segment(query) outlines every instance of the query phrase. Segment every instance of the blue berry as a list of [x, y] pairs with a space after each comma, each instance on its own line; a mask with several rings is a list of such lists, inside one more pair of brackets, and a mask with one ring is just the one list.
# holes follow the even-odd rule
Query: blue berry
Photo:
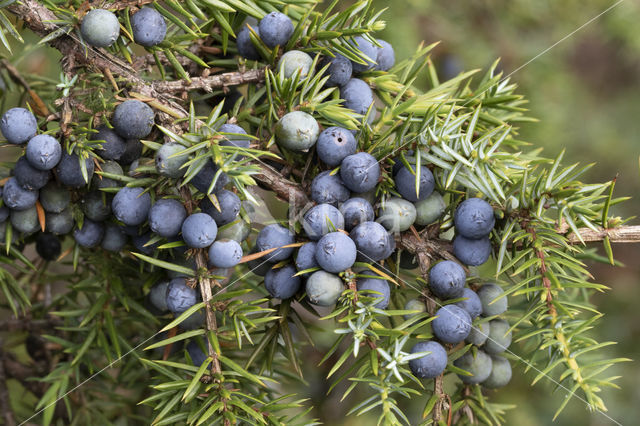
[[342, 162], [340, 168], [340, 175], [345, 185], [352, 191], [358, 193], [362, 193], [374, 189], [380, 177], [380, 166], [376, 159], [370, 154], [363, 152], [347, 156]]
[[[206, 160], [204, 165], [193, 178], [190, 183], [203, 194], [218, 193], [229, 181], [228, 177], [223, 171], [218, 174], [219, 168], [212, 160]], [[214, 181], [215, 179], [215, 184], [211, 187]]]
[[434, 335], [442, 342], [454, 344], [463, 341], [468, 335], [471, 329], [471, 319], [468, 313], [463, 309], [454, 305], [446, 305], [436, 312], [437, 317], [432, 322], [432, 330]]
[[[61, 159], [56, 168], [58, 179], [63, 185], [75, 188], [80, 188], [90, 183], [94, 171], [94, 163], [91, 157], [84, 158], [84, 160], [81, 160], [76, 153], [69, 154], [65, 151], [62, 155]], [[87, 175], [86, 180], [83, 175], [80, 161], [85, 161], [84, 162]]]
[[283, 147], [295, 151], [303, 151], [312, 147], [317, 141], [319, 134], [319, 127], [317, 121], [308, 113], [301, 111], [293, 111], [283, 116], [277, 123], [275, 129], [275, 138], [278, 144]]
[[374, 68], [376, 59], [378, 54], [378, 47], [367, 39], [361, 36], [353, 37], [353, 41], [352, 45], [368, 58], [360, 58], [367, 63], [365, 64], [358, 63], [356, 62], [352, 62], [352, 68], [354, 73], [361, 73], [368, 70]]
[[215, 240], [217, 233], [217, 226], [212, 217], [205, 213], [197, 213], [191, 215], [185, 219], [182, 225], [182, 235], [183, 239], [187, 245], [192, 248], [204, 248], [210, 246]]
[[345, 230], [350, 231], [361, 223], [366, 222], [374, 221], [374, 211], [372, 206], [367, 200], [357, 197], [349, 199], [340, 205], [340, 211], [343, 215], [345, 223]]
[[238, 136], [236, 135], [247, 135], [246, 131], [241, 127], [237, 125], [233, 124], [222, 124], [218, 129], [218, 133], [224, 133], [235, 134], [233, 135], [223, 135], [224, 139], [220, 140], [219, 145], [224, 146], [234, 146], [244, 148], [250, 148], [250, 138], [246, 137]]
[[71, 194], [67, 189], [62, 187], [51, 181], [40, 190], [40, 196], [39, 200], [43, 208], [46, 212], [57, 213], [61, 212], [70, 204]]
[[443, 372], [447, 365], [447, 354], [442, 345], [434, 341], [425, 341], [417, 343], [412, 349], [410, 353], [430, 352], [430, 353], [422, 357], [410, 360], [409, 362], [409, 366], [415, 377], [429, 379], [437, 377]]
[[122, 138], [112, 129], [104, 125], [97, 127], [98, 132], [91, 135], [91, 140], [96, 141], [103, 141], [101, 144], [101, 148], [96, 150], [96, 153], [102, 158], [108, 160], [118, 160], [124, 153], [126, 149], [126, 141]]
[[184, 278], [179, 277], [171, 280], [167, 287], [166, 298], [166, 303], [168, 310], [175, 314], [180, 314], [188, 309], [197, 303], [197, 294], [196, 290], [187, 285]]
[[187, 345], [187, 350], [192, 361], [194, 366], [201, 367], [206, 360], [209, 355], [205, 354], [198, 344], [194, 341], [190, 341]]
[[81, 33], [84, 40], [89, 44], [95, 47], [108, 47], [114, 44], [120, 33], [120, 26], [116, 15], [107, 10], [101, 9], [93, 9], [86, 14], [83, 19], [81, 25]]
[[[295, 264], [298, 271], [301, 271], [313, 268], [319, 267], [317, 260], [316, 262], [315, 254], [317, 243], [313, 242], [308, 242], [310, 243], [306, 243], [299, 248], [295, 260]], [[311, 273], [307, 273], [302, 276], [307, 276]]]
[[377, 39], [378, 44], [382, 47], [377, 47], [376, 63], [375, 70], [387, 71], [392, 68], [395, 63], [395, 53], [393, 48], [391, 44], [381, 39]]
[[151, 305], [155, 308], [161, 313], [167, 312], [170, 308], [167, 308], [167, 289], [169, 286], [169, 281], [162, 281], [150, 288], [147, 296]]
[[434, 265], [429, 272], [429, 287], [432, 293], [442, 300], [451, 299], [462, 297], [465, 284], [466, 274], [463, 268], [456, 262], [445, 260]]
[[404, 319], [407, 320], [412, 317], [421, 313], [426, 312], [426, 307], [425, 303], [421, 300], [417, 299], [410, 299], [405, 303], [404, 310], [411, 311], [417, 311], [414, 313], [409, 313], [404, 315]]
[[167, 177], [177, 179], [183, 177], [187, 169], [181, 167], [189, 160], [188, 155], [176, 155], [187, 149], [183, 146], [176, 143], [168, 143], [162, 145], [155, 154], [155, 163], [158, 173]]
[[109, 194], [99, 191], [91, 191], [84, 195], [81, 202], [82, 208], [86, 217], [93, 221], [99, 222], [107, 219], [111, 213], [111, 200]]
[[443, 215], [446, 209], [446, 204], [441, 194], [435, 191], [430, 195], [422, 200], [415, 203], [416, 211], [416, 225], [425, 226], [435, 222]]
[[114, 252], [118, 252], [123, 249], [127, 242], [127, 237], [122, 230], [120, 226], [110, 223], [105, 224], [105, 229], [103, 238], [101, 242], [101, 247], [108, 251]]
[[162, 15], [154, 9], [149, 7], [143, 7], [131, 17], [131, 23], [134, 40], [137, 44], [147, 47], [155, 46], [163, 41], [166, 35], [167, 28], [166, 23]]
[[488, 283], [478, 289], [477, 294], [482, 304], [482, 315], [486, 317], [491, 316], [499, 315], [505, 312], [508, 307], [508, 302], [506, 297], [501, 297], [504, 292], [502, 288], [496, 284]]
[[454, 304], [464, 309], [471, 316], [472, 320], [479, 316], [482, 312], [482, 304], [480, 299], [476, 293], [472, 289], [465, 288], [462, 293], [461, 297], [466, 299], [461, 301]]
[[339, 166], [343, 159], [350, 155], [356, 154], [357, 148], [357, 142], [353, 134], [349, 130], [339, 127], [329, 127], [320, 134], [317, 141], [316, 150], [319, 159], [327, 165], [333, 167]]
[[264, 227], [259, 233], [256, 240], [256, 246], [260, 252], [274, 248], [278, 249], [265, 256], [271, 262], [278, 262], [289, 258], [293, 252], [294, 248], [282, 248], [283, 246], [293, 244], [294, 242], [294, 234], [288, 229], [277, 224], [272, 224]]
[[39, 170], [31, 166], [26, 158], [22, 155], [17, 161], [14, 168], [14, 175], [19, 184], [24, 188], [28, 190], [38, 190], [46, 185], [50, 178], [50, 172], [47, 170]]
[[405, 231], [411, 227], [414, 223], [416, 218], [416, 210], [414, 205], [408, 201], [398, 197], [391, 197], [385, 201], [384, 205], [380, 208], [378, 221], [390, 232], [396, 233]]
[[[243, 58], [251, 60], [256, 60], [260, 59], [260, 55], [258, 51], [252, 41], [250, 36], [250, 32], [249, 28], [245, 26], [237, 33], [237, 37], [236, 41], [238, 52]], [[258, 28], [254, 26], [253, 29], [256, 33], [259, 38], [260, 36], [259, 28]]]
[[454, 216], [454, 223], [457, 233], [469, 239], [479, 239], [487, 236], [491, 231], [495, 224], [494, 212], [490, 204], [483, 200], [478, 198], [471, 198], [460, 203], [456, 209]]
[[491, 253], [491, 244], [489, 238], [487, 237], [480, 239], [469, 239], [461, 235], [459, 235], [454, 238], [453, 245], [453, 254], [463, 263], [470, 266], [478, 266], [484, 264], [488, 259]]
[[154, 125], [154, 112], [147, 104], [137, 100], [127, 100], [116, 107], [114, 113], [112, 120], [116, 132], [121, 136], [127, 139], [142, 139], [149, 135]]
[[310, 302], [315, 305], [322, 306], [332, 306], [337, 302], [344, 289], [344, 285], [342, 279], [336, 275], [321, 270], [313, 273], [309, 276], [306, 282], [306, 292]]
[[416, 192], [416, 176], [413, 172], [416, 170], [410, 170], [404, 166], [394, 177], [394, 180], [397, 191], [402, 195], [402, 197], [412, 202], [417, 202], [425, 199], [431, 195], [435, 186], [435, 181], [432, 173], [426, 166], [421, 166], [420, 169], [419, 193]]
[[270, 48], [273, 48], [277, 46], [284, 46], [289, 40], [293, 34], [294, 28], [292, 21], [288, 16], [282, 13], [274, 11], [264, 16], [259, 24], [260, 37], [264, 44]]
[[59, 240], [56, 236], [49, 233], [39, 233], [36, 239], [36, 250], [39, 256], [45, 260], [50, 261], [55, 261], [59, 256], [61, 252], [61, 244]]
[[11, 211], [10, 216], [10, 220], [12, 227], [16, 230], [25, 234], [31, 234], [35, 232], [40, 228], [36, 206], [33, 206], [29, 208], [24, 210], [15, 210]]
[[222, 226], [234, 221], [237, 217], [240, 211], [241, 205], [241, 201], [235, 193], [223, 189], [215, 194], [220, 210], [214, 205], [207, 196], [200, 205], [201, 210], [210, 215], [216, 222], [217, 226]]
[[39, 170], [49, 170], [55, 167], [61, 159], [62, 151], [60, 144], [56, 139], [48, 135], [37, 135], [29, 140], [26, 150], [25, 155], [31, 166]]
[[371, 276], [376, 276], [378, 275], [365, 271], [366, 277], [357, 278], [356, 283], [357, 290], [365, 296], [379, 300], [373, 305], [379, 309], [385, 309], [388, 307], [390, 299], [390, 288], [388, 283], [386, 280], [379, 278], [368, 278]]
[[74, 224], [74, 220], [72, 210], [69, 208], [67, 208], [58, 213], [53, 213], [47, 212], [45, 215], [45, 229], [49, 232], [59, 235], [64, 235], [69, 233], [73, 228]]
[[25, 189], [20, 185], [15, 177], [11, 177], [6, 183], [3, 189], [3, 197], [4, 205], [13, 210], [25, 210], [35, 205], [38, 198], [38, 191], [36, 191]]
[[376, 222], [363, 222], [357, 226], [351, 231], [350, 236], [356, 245], [358, 252], [358, 257], [366, 262], [379, 261], [388, 258], [396, 247], [390, 235], [383, 226]]
[[75, 240], [77, 244], [85, 248], [91, 248], [97, 246], [101, 241], [103, 237], [104, 233], [104, 227], [102, 223], [96, 222], [90, 220], [85, 218], [82, 225], [82, 228], [76, 229], [73, 234]]
[[[106, 177], [96, 173], [93, 176], [92, 180], [92, 184], [96, 189], [111, 188], [118, 188], [122, 186], [122, 184], [120, 181]], [[118, 163], [114, 161], [107, 161], [100, 166], [102, 172], [122, 176], [124, 173], [122, 167]]]
[[149, 210], [149, 225], [152, 231], [161, 236], [167, 238], [175, 237], [180, 233], [182, 225], [187, 215], [186, 210], [182, 203], [177, 200], [168, 198], [157, 200]]
[[512, 376], [512, 371], [511, 366], [508, 360], [501, 356], [492, 356], [492, 366], [490, 375], [482, 382], [482, 386], [491, 389], [503, 387], [508, 384]]
[[118, 162], [123, 165], [129, 165], [136, 160], [140, 158], [142, 151], [142, 143], [137, 139], [126, 139], [126, 144], [124, 152], [119, 159]]
[[306, 53], [298, 50], [292, 50], [285, 53], [280, 59], [277, 66], [278, 71], [283, 74], [285, 78], [293, 78], [296, 72], [301, 80], [308, 75], [311, 69], [313, 62], [313, 58]]
[[286, 265], [281, 268], [271, 269], [267, 272], [264, 280], [266, 289], [273, 298], [284, 299], [290, 298], [298, 292], [301, 286], [301, 281], [300, 277], [296, 276], [297, 270], [291, 265]]
[[468, 343], [478, 346], [482, 346], [486, 341], [489, 335], [490, 331], [490, 326], [488, 322], [479, 322], [474, 327], [473, 325], [469, 334], [465, 340]]
[[[10, 214], [10, 209], [4, 205], [0, 207], [0, 222], [5, 222], [9, 216]], [[1, 194], [1, 190], [0, 193]], [[1, 244], [1, 240], [0, 242]]]
[[464, 384], [478, 384], [484, 382], [490, 375], [492, 368], [492, 358], [483, 351], [482, 350], [472, 351], [470, 350], [459, 358], [454, 361], [455, 366], [472, 374], [471, 376], [463, 375], [458, 375]]
[[12, 144], [20, 145], [27, 142], [36, 135], [38, 129], [36, 117], [28, 110], [23, 108], [12, 108], [5, 112], [0, 120], [0, 130], [7, 141]]
[[226, 268], [230, 268], [236, 266], [240, 261], [243, 255], [243, 251], [239, 243], [234, 240], [225, 239], [223, 240], [219, 240], [214, 242], [209, 249], [209, 267]]
[[345, 187], [342, 181], [338, 175], [332, 175], [330, 171], [324, 171], [317, 175], [313, 180], [311, 186], [311, 199], [317, 203], [326, 203], [334, 205], [346, 201], [349, 197], [350, 193], [349, 189]]
[[310, 239], [316, 241], [326, 234], [344, 228], [344, 218], [338, 209], [327, 203], [314, 206], [308, 211], [305, 214], [302, 221], [302, 225], [305, 232]]
[[512, 339], [512, 332], [508, 330], [511, 328], [507, 321], [500, 319], [495, 319], [489, 322], [489, 326], [490, 330], [488, 338], [483, 347], [483, 350], [490, 355], [497, 355], [507, 350], [511, 343]]
[[344, 101], [344, 106], [349, 109], [350, 109], [359, 114], [365, 115], [374, 101], [373, 92], [367, 83], [360, 79], [352, 78], [340, 89], [340, 96]]
[[339, 54], [336, 54], [335, 57], [325, 56], [320, 63], [320, 68], [324, 68], [328, 63], [329, 65], [325, 75], [330, 76], [325, 84], [328, 87], [333, 87], [345, 85], [351, 78], [352, 74], [352, 64], [350, 60]]
[[141, 225], [147, 219], [151, 206], [151, 196], [141, 188], [123, 187], [116, 194], [112, 202], [112, 210], [115, 217], [126, 225], [133, 226]]
[[341, 232], [332, 232], [325, 235], [318, 241], [316, 249], [315, 258], [321, 268], [328, 272], [336, 273], [344, 271], [352, 266], [356, 259], [357, 252], [355, 244], [351, 238]]

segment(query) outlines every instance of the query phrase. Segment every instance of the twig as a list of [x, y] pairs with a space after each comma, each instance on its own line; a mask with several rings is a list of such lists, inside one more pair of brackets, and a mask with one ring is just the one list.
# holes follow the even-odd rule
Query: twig
[[192, 77], [190, 83], [185, 80], [163, 81], [155, 81], [151, 83], [151, 87], [158, 93], [177, 93], [192, 90], [203, 90], [210, 93], [214, 88], [222, 88], [228, 86], [233, 86], [248, 83], [254, 83], [264, 81], [265, 75], [265, 68], [260, 69], [250, 70], [242, 73], [238, 72], [232, 72], [214, 75], [206, 77]]
[[[205, 305], [207, 330], [217, 334], [217, 321], [211, 305], [212, 293], [211, 288], [212, 284], [212, 280], [205, 275], [201, 275], [199, 271], [207, 270], [207, 262], [205, 249], [197, 249], [195, 256], [196, 266], [199, 272], [198, 277], [198, 283], [201, 295]], [[208, 354], [212, 359], [211, 373], [214, 378], [220, 375], [221, 367], [217, 354], [207, 337], [208, 349]], [[182, 187], [180, 192], [183, 198], [186, 202], [185, 205], [190, 215], [193, 209], [193, 204], [190, 191], [186, 187]]]

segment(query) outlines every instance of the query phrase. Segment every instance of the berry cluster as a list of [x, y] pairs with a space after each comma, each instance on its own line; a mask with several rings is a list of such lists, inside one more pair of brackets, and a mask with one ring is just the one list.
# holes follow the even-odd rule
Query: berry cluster
[[[156, 114], [145, 102], [127, 99], [115, 108], [109, 124], [98, 125], [90, 139], [96, 147], [81, 154], [64, 148], [53, 136], [38, 133], [38, 121], [27, 109], [15, 108], [3, 114], [0, 129], [9, 143], [27, 146], [2, 192], [4, 204], [0, 209], [2, 234], [8, 222], [27, 239], [36, 234], [36, 250], [46, 260], [56, 259], [62, 250], [59, 237], [72, 233], [78, 246], [120, 252], [130, 243], [139, 253], [161, 257], [167, 254], [195, 271], [192, 249], [207, 249], [209, 270], [217, 273], [241, 264], [244, 253], [243, 244], [250, 236], [250, 225], [240, 215], [244, 201], [230, 187], [230, 178], [209, 158], [189, 182], [199, 203], [181, 201], [182, 193], [157, 189], [122, 185], [130, 177], [152, 172], [167, 180], [181, 180], [194, 156], [181, 144], [172, 142], [159, 145], [153, 158], [154, 170], [149, 171], [140, 140], [152, 135]], [[248, 264], [254, 274], [264, 276], [265, 289], [275, 299], [289, 299], [304, 291], [311, 305], [332, 306], [339, 302], [347, 284], [353, 284], [375, 309], [384, 310], [390, 305], [391, 286], [380, 271], [396, 252], [404, 269], [415, 269], [415, 259], [397, 250], [394, 235], [441, 220], [448, 209], [443, 195], [435, 191], [436, 183], [432, 169], [402, 156], [381, 164], [370, 152], [359, 151], [358, 131], [334, 126], [323, 129], [312, 114], [298, 110], [281, 115], [272, 132], [279, 150], [317, 156], [320, 164], [308, 191], [315, 205], [302, 215], [297, 233], [276, 223], [265, 226], [257, 235]], [[497, 284], [485, 284], [476, 292], [466, 287], [466, 270], [451, 259], [436, 263], [429, 272], [429, 289], [439, 300], [449, 303], [437, 310], [431, 325], [435, 340], [418, 342], [411, 353], [428, 353], [412, 359], [409, 366], [416, 377], [432, 378], [441, 374], [447, 366], [447, 346], [466, 341], [476, 347], [455, 361], [455, 365], [471, 374], [460, 376], [464, 383], [480, 383], [491, 388], [505, 385], [512, 375], [508, 361], [499, 355], [510, 345], [509, 323], [495, 317], [506, 311], [506, 300]], [[325, 86], [339, 88], [344, 107], [373, 119], [374, 94], [368, 84], [352, 75], [372, 70], [386, 71], [395, 65], [392, 45], [358, 36], [351, 41], [367, 60], [364, 65], [339, 55], [322, 57], [318, 63], [325, 73]], [[486, 262], [491, 252], [489, 236], [495, 224], [493, 208], [480, 198], [468, 198], [457, 206], [453, 219], [457, 235], [453, 242], [453, 253], [464, 265], [477, 266]], [[286, 46], [294, 31], [293, 22], [280, 12], [266, 14], [255, 29], [245, 24], [237, 37], [238, 53], [248, 59], [257, 59], [256, 36], [268, 47]], [[186, 276], [171, 272], [167, 279], [153, 286], [147, 296], [150, 307], [160, 314], [180, 315], [202, 299]], [[119, 34], [119, 22], [113, 13], [95, 8], [82, 21], [82, 37], [95, 47], [112, 46]], [[155, 46], [165, 38], [166, 24], [159, 12], [144, 7], [131, 18], [134, 40], [144, 46]], [[281, 56], [277, 68], [284, 78], [303, 78], [310, 74], [314, 59], [305, 52], [290, 49]], [[219, 145], [250, 149], [250, 137], [242, 127], [228, 122], [216, 128]], [[204, 314], [200, 311], [181, 323], [181, 328], [197, 328], [203, 325]], [[207, 358], [193, 340], [186, 348], [197, 366]], [[404, 309], [417, 313], [426, 311], [423, 299], [409, 299]], [[392, 195], [378, 189], [391, 168]], [[157, 252], [160, 244], [170, 244], [171, 250]]]

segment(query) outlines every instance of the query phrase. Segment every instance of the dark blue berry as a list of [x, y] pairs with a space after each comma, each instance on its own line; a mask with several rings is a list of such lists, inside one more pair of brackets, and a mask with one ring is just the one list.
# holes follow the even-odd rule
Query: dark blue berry
[[412, 202], [416, 202], [425, 199], [431, 195], [435, 187], [435, 181], [432, 173], [426, 166], [420, 166], [420, 178], [418, 188], [419, 192], [416, 192], [416, 176], [414, 173], [415, 169], [411, 170], [405, 167], [401, 168], [394, 177], [394, 180], [397, 191], [402, 195], [402, 197]]
[[209, 249], [209, 266], [219, 268], [230, 268], [236, 266], [240, 261], [243, 255], [243, 251], [240, 245], [237, 241], [228, 239], [220, 240], [214, 242]]
[[24, 188], [20, 185], [15, 177], [11, 177], [6, 183], [3, 189], [3, 197], [4, 205], [13, 210], [24, 210], [34, 206], [38, 198], [38, 191], [29, 190]]
[[[94, 172], [94, 163], [90, 156], [81, 160], [76, 153], [69, 154], [65, 151], [62, 155], [62, 157], [56, 168], [58, 179], [64, 185], [75, 188], [79, 188], [89, 184]], [[84, 162], [87, 175], [86, 180], [83, 175], [80, 161], [85, 161]]]
[[321, 268], [328, 272], [336, 273], [344, 271], [352, 266], [356, 259], [357, 252], [355, 244], [351, 238], [341, 232], [332, 232], [325, 235], [318, 241], [316, 249], [315, 258]]
[[[295, 264], [298, 271], [308, 270], [309, 269], [319, 267], [315, 257], [316, 245], [318, 245], [314, 242], [306, 243], [299, 248], [295, 260]], [[310, 274], [308, 273], [302, 276], [307, 276]]]
[[356, 62], [352, 62], [352, 68], [354, 73], [361, 73], [371, 69], [375, 66], [375, 62], [378, 54], [378, 47], [367, 39], [361, 36], [358, 36], [352, 39], [352, 45], [358, 49], [366, 58], [360, 58], [367, 64], [363, 64]]
[[137, 100], [127, 100], [116, 107], [112, 120], [116, 132], [125, 139], [142, 139], [149, 135], [154, 125], [154, 112], [147, 104]]
[[432, 330], [434, 335], [442, 342], [454, 344], [463, 341], [468, 335], [471, 329], [471, 319], [468, 313], [463, 309], [455, 305], [446, 305], [436, 312], [436, 317], [432, 322]]
[[379, 300], [373, 305], [377, 308], [384, 309], [388, 308], [390, 297], [390, 288], [388, 283], [386, 280], [377, 278], [369, 278], [369, 276], [376, 276], [378, 275], [368, 272], [363, 273], [368, 277], [363, 277], [357, 278], [356, 283], [357, 290], [365, 296], [374, 298]]
[[105, 125], [97, 127], [98, 132], [91, 135], [91, 140], [96, 141], [102, 141], [101, 148], [96, 150], [96, 153], [102, 158], [108, 160], [118, 160], [124, 153], [126, 149], [126, 141], [113, 130]]
[[75, 230], [73, 234], [75, 240], [77, 244], [85, 248], [91, 248], [97, 246], [101, 241], [103, 237], [104, 233], [104, 227], [102, 223], [96, 222], [90, 220], [85, 218], [83, 222], [82, 227]]
[[131, 23], [134, 40], [137, 44], [147, 47], [151, 47], [160, 43], [165, 39], [167, 28], [166, 23], [162, 15], [154, 9], [149, 7], [143, 7], [131, 17]]
[[218, 207], [212, 203], [210, 199], [207, 196], [200, 205], [201, 210], [210, 215], [216, 222], [217, 226], [222, 226], [234, 221], [237, 217], [240, 211], [241, 205], [241, 201], [235, 193], [223, 189], [214, 194], [216, 199], [217, 199]]
[[369, 202], [362, 198], [355, 197], [349, 199], [340, 205], [340, 212], [343, 214], [345, 223], [345, 230], [350, 231], [361, 223], [366, 222], [374, 221], [374, 212], [373, 208]]
[[61, 244], [59, 240], [55, 235], [48, 233], [39, 233], [36, 239], [36, 250], [40, 257], [48, 261], [55, 261], [61, 253]]
[[250, 138], [246, 137], [238, 136], [239, 135], [247, 135], [246, 131], [241, 127], [237, 125], [233, 124], [222, 124], [218, 129], [218, 133], [227, 133], [230, 135], [223, 135], [223, 139], [219, 141], [219, 145], [224, 146], [232, 146], [244, 148], [250, 148]]
[[478, 266], [484, 264], [488, 259], [491, 253], [491, 244], [489, 238], [487, 237], [479, 239], [469, 239], [461, 235], [459, 235], [454, 238], [453, 245], [453, 254], [463, 263], [470, 266]]
[[458, 306], [464, 309], [471, 316], [472, 320], [479, 316], [482, 312], [482, 304], [480, 299], [476, 293], [472, 289], [465, 288], [461, 296], [458, 296], [466, 299], [455, 303]]
[[352, 61], [337, 53], [335, 57], [325, 56], [320, 63], [318, 67], [322, 68], [329, 64], [328, 68], [325, 75], [328, 75], [329, 77], [325, 85], [329, 87], [333, 87], [345, 85], [351, 78], [352, 74]]
[[[219, 167], [210, 160], [206, 160], [205, 164], [193, 178], [190, 182], [197, 189], [202, 193], [207, 194], [220, 192], [229, 181], [228, 176], [223, 172], [218, 173]], [[215, 179], [215, 183], [211, 189], [211, 186]]]
[[494, 212], [490, 204], [483, 200], [478, 198], [469, 198], [458, 205], [454, 215], [454, 224], [458, 234], [470, 239], [479, 239], [487, 236], [491, 231], [495, 224]]
[[256, 245], [259, 251], [265, 251], [274, 248], [278, 248], [264, 257], [271, 262], [278, 262], [289, 258], [293, 252], [294, 248], [282, 248], [283, 246], [293, 244], [294, 242], [294, 234], [289, 230], [277, 224], [271, 224], [263, 228], [259, 233], [256, 240]]
[[264, 16], [259, 24], [260, 37], [266, 46], [273, 48], [277, 46], [284, 46], [292, 36], [294, 29], [293, 23], [289, 17], [282, 13], [274, 11]]
[[339, 127], [329, 127], [320, 133], [317, 141], [316, 150], [319, 159], [330, 167], [337, 167], [347, 156], [355, 154], [357, 150], [357, 142], [353, 134], [349, 130]]
[[326, 234], [344, 228], [344, 218], [337, 208], [327, 203], [314, 206], [305, 214], [302, 220], [302, 226], [308, 237], [312, 240], [316, 241]]
[[409, 361], [409, 366], [415, 377], [429, 379], [437, 377], [443, 372], [447, 365], [447, 354], [442, 345], [434, 341], [423, 341], [414, 345], [411, 351], [412, 354], [424, 352], [430, 352], [430, 353], [420, 358], [413, 359]]
[[[244, 26], [237, 34], [236, 43], [238, 52], [243, 58], [251, 60], [256, 60], [260, 59], [260, 55], [257, 50], [251, 39], [250, 35], [250, 31], [248, 27]], [[260, 32], [258, 26], [252, 26], [253, 29], [258, 37], [260, 37]]]
[[149, 210], [149, 225], [152, 231], [161, 236], [167, 238], [175, 237], [180, 233], [182, 225], [187, 216], [186, 210], [182, 203], [177, 200], [168, 198], [157, 200]]
[[359, 114], [365, 115], [374, 101], [373, 92], [367, 83], [360, 79], [352, 78], [340, 89], [340, 96], [344, 101], [344, 106], [349, 109], [350, 109]]
[[180, 314], [188, 309], [197, 303], [197, 294], [196, 290], [187, 285], [184, 278], [179, 277], [171, 280], [167, 288], [166, 299], [167, 308], [174, 314]]
[[451, 299], [462, 297], [465, 284], [466, 274], [463, 268], [456, 262], [445, 260], [434, 265], [429, 272], [429, 287], [433, 294], [442, 300]]
[[280, 268], [271, 269], [267, 272], [264, 280], [266, 289], [272, 297], [280, 299], [288, 299], [295, 295], [299, 290], [301, 286], [301, 280], [299, 276], [294, 276], [297, 272], [295, 268], [291, 265], [286, 265]]
[[383, 40], [379, 39], [376, 41], [382, 46], [377, 48], [376, 64], [375, 68], [376, 70], [387, 71], [392, 68], [395, 63], [395, 53], [393, 48], [391, 44]]
[[105, 230], [103, 238], [101, 242], [101, 247], [106, 250], [113, 252], [118, 252], [122, 250], [126, 244], [127, 240], [127, 237], [122, 230], [120, 226], [110, 223], [105, 223]]
[[340, 168], [340, 175], [345, 185], [352, 191], [358, 193], [366, 192], [373, 189], [377, 184], [380, 177], [380, 167], [376, 159], [370, 154], [363, 152], [347, 156], [342, 162]]
[[151, 206], [151, 196], [141, 188], [124, 187], [116, 193], [112, 203], [112, 210], [115, 217], [126, 225], [133, 226], [141, 225], [147, 219]]
[[319, 204], [324, 203], [335, 205], [345, 201], [349, 198], [350, 192], [348, 188], [343, 183], [339, 176], [340, 175], [332, 175], [330, 171], [324, 171], [317, 175], [313, 180], [311, 186], [311, 196], [312, 200]]
[[0, 120], [0, 131], [9, 143], [19, 145], [27, 142], [36, 135], [38, 128], [35, 116], [29, 111], [23, 108], [12, 108], [5, 112]]
[[56, 139], [48, 135], [37, 135], [29, 140], [26, 150], [25, 155], [31, 166], [40, 170], [49, 170], [55, 167], [61, 159], [62, 151], [60, 144]]
[[217, 226], [212, 217], [205, 213], [196, 213], [187, 217], [182, 224], [182, 235], [183, 239], [187, 245], [192, 248], [204, 248], [210, 246], [213, 242], [217, 234]]
[[14, 175], [19, 184], [24, 188], [28, 190], [37, 190], [45, 186], [49, 180], [51, 175], [49, 170], [39, 170], [31, 166], [26, 158], [22, 155], [17, 161], [14, 168]]
[[351, 231], [350, 236], [356, 245], [358, 252], [358, 258], [366, 262], [380, 261], [389, 257], [395, 248], [395, 244], [386, 229], [380, 224], [376, 222], [363, 222], [357, 226]]

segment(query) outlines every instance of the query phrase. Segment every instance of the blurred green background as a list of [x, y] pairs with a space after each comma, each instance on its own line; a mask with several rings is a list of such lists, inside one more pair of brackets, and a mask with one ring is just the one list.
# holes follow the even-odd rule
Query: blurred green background
[[[580, 27], [586, 25], [562, 42], [513, 74], [511, 78], [529, 101], [530, 115], [541, 121], [522, 126], [521, 138], [544, 148], [547, 156], [555, 156], [566, 148], [565, 162], [598, 162], [584, 180], [607, 181], [618, 175], [617, 195], [635, 196], [640, 190], [639, 156], [640, 150], [640, 2], [625, 0], [588, 24], [590, 20], [614, 5], [615, 1], [591, 0], [397, 0], [393, 2], [375, 1], [377, 8], [388, 7], [385, 17], [388, 27], [379, 36], [393, 44], [398, 59], [409, 57], [420, 42], [442, 41], [434, 53], [434, 61], [441, 71], [441, 75], [450, 77], [463, 69], [487, 68], [496, 58], [501, 58], [501, 69], [508, 75]], [[606, 315], [594, 331], [600, 341], [613, 340], [620, 343], [610, 348], [611, 357], [632, 357], [633, 362], [618, 365], [614, 373], [622, 376], [618, 383], [623, 390], [604, 390], [610, 417], [623, 424], [637, 424], [640, 418], [640, 320], [640, 261], [640, 246], [618, 245], [613, 248], [617, 258], [626, 264], [625, 269], [593, 264], [594, 279], [613, 288], [594, 301]], [[555, 387], [550, 381], [530, 386], [534, 374], [524, 372], [524, 364], [514, 366], [514, 382], [495, 396], [496, 401], [519, 405], [518, 409], [509, 412], [506, 423], [521, 426], [551, 424], [554, 413], [566, 394], [562, 389], [552, 393]], [[589, 412], [584, 403], [575, 398], [555, 424], [562, 425], [606, 425], [615, 423], [603, 415]], [[634, 216], [640, 207], [640, 199], [634, 198], [615, 212], [622, 216]]]
[[[639, 155], [640, 113], [640, 2], [624, 0], [616, 6], [513, 74], [512, 79], [529, 101], [530, 115], [541, 121], [524, 125], [520, 130], [520, 138], [544, 148], [548, 156], [554, 156], [566, 148], [565, 162], [598, 162], [585, 179], [591, 181], [606, 181], [618, 175], [617, 194], [634, 196], [640, 189]], [[376, 9], [388, 7], [386, 14], [387, 28], [377, 36], [392, 43], [398, 60], [409, 57], [420, 42], [442, 41], [433, 54], [442, 78], [453, 77], [458, 71], [487, 67], [497, 58], [502, 58], [501, 69], [508, 75], [613, 5], [613, 1], [593, 0], [398, 0], [391, 2], [375, 0]], [[640, 417], [640, 353], [640, 261], [640, 246], [618, 245], [613, 248], [617, 258], [626, 264], [626, 268], [612, 268], [605, 265], [591, 265], [596, 281], [610, 286], [613, 290], [593, 300], [606, 315], [594, 331], [600, 341], [614, 340], [620, 343], [609, 348], [610, 357], [632, 357], [633, 362], [617, 365], [616, 370], [622, 390], [604, 390], [610, 417], [623, 424], [637, 424]], [[494, 400], [507, 404], [517, 404], [519, 409], [508, 412], [506, 424], [523, 426], [551, 424], [554, 413], [567, 392], [562, 390], [553, 393], [554, 385], [549, 381], [530, 386], [534, 374], [524, 372], [523, 364], [514, 365], [514, 378], [509, 387], [495, 394]], [[12, 60], [26, 74], [58, 79], [60, 56], [51, 49], [41, 48], [21, 50], [19, 46]], [[339, 402], [340, 395], [336, 392], [326, 399], [326, 388], [313, 386], [308, 394], [320, 408], [312, 413], [327, 424], [359, 425], [369, 421], [362, 418], [344, 417], [348, 404]], [[555, 425], [607, 425], [615, 423], [603, 415], [589, 412], [583, 402], [575, 397]], [[322, 370], [315, 368], [322, 349], [307, 351], [309, 382], [323, 383]], [[634, 198], [614, 212], [622, 216], [634, 216], [640, 207], [640, 201]], [[422, 399], [410, 408], [411, 414], [416, 414], [424, 407]], [[327, 328], [327, 343], [335, 337]], [[31, 46], [35, 38], [26, 37]], [[426, 80], [417, 83], [426, 88]]]

